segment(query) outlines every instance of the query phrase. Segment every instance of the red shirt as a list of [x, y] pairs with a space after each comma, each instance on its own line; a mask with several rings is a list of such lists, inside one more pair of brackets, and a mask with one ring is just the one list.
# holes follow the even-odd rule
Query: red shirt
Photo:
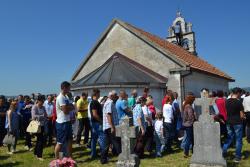
[[148, 108], [152, 114], [153, 121], [155, 119], [156, 111], [155, 106], [152, 104], [148, 106]]
[[55, 122], [57, 118], [56, 109], [56, 101], [54, 101], [54, 103], [52, 115], [52, 121]]
[[217, 98], [215, 102], [218, 108], [219, 112], [219, 113], [223, 118], [225, 122], [227, 119], [226, 103], [226, 99], [222, 98]]
[[166, 105], [166, 102], [167, 96], [164, 96], [163, 100], [162, 98], [162, 110], [165, 103]]

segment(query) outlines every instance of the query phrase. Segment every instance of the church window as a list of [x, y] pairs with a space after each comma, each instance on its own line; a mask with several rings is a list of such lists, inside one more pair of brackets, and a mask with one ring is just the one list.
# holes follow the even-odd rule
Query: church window
[[189, 40], [186, 38], [182, 40], [182, 47], [187, 50], [189, 50]]

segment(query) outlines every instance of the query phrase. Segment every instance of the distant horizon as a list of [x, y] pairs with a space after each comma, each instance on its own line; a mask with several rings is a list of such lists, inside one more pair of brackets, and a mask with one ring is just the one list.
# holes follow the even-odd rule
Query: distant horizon
[[[229, 87], [250, 87], [249, 68], [248, 70], [250, 59], [248, 47], [250, 35], [247, 29], [250, 25], [250, 13], [248, 8], [250, 5], [250, 1], [244, 1], [241, 3], [231, 0], [223, 0], [219, 1], [213, 0], [208, 1], [192, 0], [188, 1], [152, 0], [135, 0], [119, 1], [115, 0], [101, 1], [96, 0], [88, 1], [84, 1], [76, 0], [71, 2], [64, 0], [22, 1], [15, 0], [11, 1], [0, 1], [0, 17], [1, 21], [0, 36], [0, 73], [1, 79], [0, 94], [11, 96], [15, 96], [21, 94], [41, 93], [46, 94], [51, 92], [56, 93], [60, 93], [60, 83], [65, 80], [70, 81], [71, 77], [77, 68], [110, 23], [112, 19], [117, 18], [134, 25], [160, 37], [165, 38], [168, 34], [167, 30], [175, 18], [179, 8], [185, 20], [192, 23], [196, 38], [197, 53], [200, 57], [229, 75], [237, 81], [233, 83], [230, 83]], [[246, 32], [241, 28], [246, 26]]]

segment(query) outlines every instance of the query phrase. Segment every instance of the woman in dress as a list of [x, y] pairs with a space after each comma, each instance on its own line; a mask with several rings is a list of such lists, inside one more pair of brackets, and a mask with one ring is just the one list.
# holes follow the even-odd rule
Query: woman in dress
[[7, 112], [7, 116], [6, 114], [7, 119], [6, 120], [6, 124], [5, 128], [7, 129], [7, 133], [13, 135], [14, 139], [14, 142], [12, 144], [8, 144], [8, 154], [12, 154], [16, 152], [17, 138], [18, 140], [19, 132], [19, 116], [17, 112], [17, 107], [18, 101], [16, 100], [12, 100], [14, 101], [11, 101], [9, 110]]

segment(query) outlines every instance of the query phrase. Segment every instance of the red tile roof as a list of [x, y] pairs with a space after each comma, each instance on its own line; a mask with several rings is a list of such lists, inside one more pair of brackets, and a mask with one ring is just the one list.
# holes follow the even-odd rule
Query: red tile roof
[[149, 40], [155, 44], [156, 44], [161, 47], [161, 48], [170, 52], [174, 55], [179, 59], [183, 61], [193, 69], [204, 72], [221, 77], [222, 77], [231, 81], [234, 81], [233, 78], [228, 75], [215, 67], [199, 57], [195, 55], [194, 55], [183, 48], [175, 44], [169, 42], [157, 36], [147, 32], [134, 26], [127, 23], [125, 23], [126, 25], [135, 30], [140, 34], [144, 36], [149, 39]]

